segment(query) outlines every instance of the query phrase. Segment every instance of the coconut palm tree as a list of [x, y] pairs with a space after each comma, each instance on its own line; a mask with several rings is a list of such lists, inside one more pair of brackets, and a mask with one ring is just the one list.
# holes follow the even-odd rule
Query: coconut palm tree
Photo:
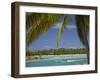
[[[60, 37], [63, 31], [63, 30], [68, 23], [69, 21], [69, 17], [67, 15], [63, 14], [54, 14], [46, 13], [48, 14], [42, 13], [26, 13], [26, 44], [28, 45], [32, 43], [32, 41], [37, 39], [40, 35], [41, 34], [49, 30], [49, 28], [53, 25], [57, 23], [60, 17], [64, 17], [62, 19], [62, 23], [59, 28], [58, 31], [57, 37], [56, 40], [56, 46], [58, 49], [59, 40], [60, 42]], [[85, 46], [87, 51], [87, 55], [89, 55], [89, 47], [88, 40], [89, 24], [89, 16], [83, 15], [77, 15], [76, 18], [77, 32], [80, 39], [80, 40], [84, 46]]]

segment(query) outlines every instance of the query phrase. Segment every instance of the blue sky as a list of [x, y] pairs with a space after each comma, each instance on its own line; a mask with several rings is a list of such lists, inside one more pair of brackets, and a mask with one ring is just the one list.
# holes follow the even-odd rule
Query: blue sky
[[[51, 27], [48, 31], [49, 32], [46, 32], [41, 35], [40, 36], [37, 40], [32, 42], [32, 44], [27, 48], [32, 51], [33, 50], [38, 50], [51, 49], [55, 49], [56, 47], [56, 40], [58, 29], [61, 24], [61, 18], [60, 18], [57, 24], [52, 26]], [[62, 32], [61, 37], [58, 48], [82, 48], [83, 46], [79, 39], [78, 34], [77, 36], [76, 24], [75, 17], [73, 14], [73, 17], [72, 15], [69, 23], [63, 31], [63, 34]]]

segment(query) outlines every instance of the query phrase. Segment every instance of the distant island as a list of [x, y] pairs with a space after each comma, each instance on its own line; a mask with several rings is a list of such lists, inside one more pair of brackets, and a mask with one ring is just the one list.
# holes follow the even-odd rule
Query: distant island
[[50, 55], [65, 55], [69, 54], [67, 55], [71, 54], [75, 55], [73, 54], [87, 54], [86, 49], [84, 48], [74, 48], [76, 49], [72, 48], [57, 48], [59, 49], [54, 49], [42, 50], [30, 51], [26, 51], [26, 58], [27, 60], [36, 59], [41, 59], [41, 56], [45, 55], [49, 56]]

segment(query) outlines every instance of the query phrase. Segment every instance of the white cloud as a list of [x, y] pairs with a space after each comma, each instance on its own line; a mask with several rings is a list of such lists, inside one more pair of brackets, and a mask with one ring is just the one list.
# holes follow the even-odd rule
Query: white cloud
[[57, 29], [60, 27], [61, 27], [61, 22], [58, 23], [51, 27]]
[[[57, 29], [62, 26], [60, 25], [63, 23], [60, 22], [56, 24], [51, 27]], [[69, 25], [66, 25], [66, 28], [74, 28], [72, 29], [76, 28], [76, 25], [72, 24], [74, 25], [67, 24]]]

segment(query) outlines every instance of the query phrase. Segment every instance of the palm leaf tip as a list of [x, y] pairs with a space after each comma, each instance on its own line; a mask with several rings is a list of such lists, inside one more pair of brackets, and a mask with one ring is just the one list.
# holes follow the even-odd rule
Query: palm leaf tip
[[56, 48], [58, 48], [58, 43], [59, 43], [62, 30], [61, 26], [58, 30], [56, 41]]
[[56, 48], [58, 48], [61, 35], [61, 33], [62, 33], [64, 28], [65, 28], [69, 21], [69, 20], [68, 16], [64, 16], [64, 18], [63, 18], [61, 26], [58, 28], [58, 31], [56, 41]]

